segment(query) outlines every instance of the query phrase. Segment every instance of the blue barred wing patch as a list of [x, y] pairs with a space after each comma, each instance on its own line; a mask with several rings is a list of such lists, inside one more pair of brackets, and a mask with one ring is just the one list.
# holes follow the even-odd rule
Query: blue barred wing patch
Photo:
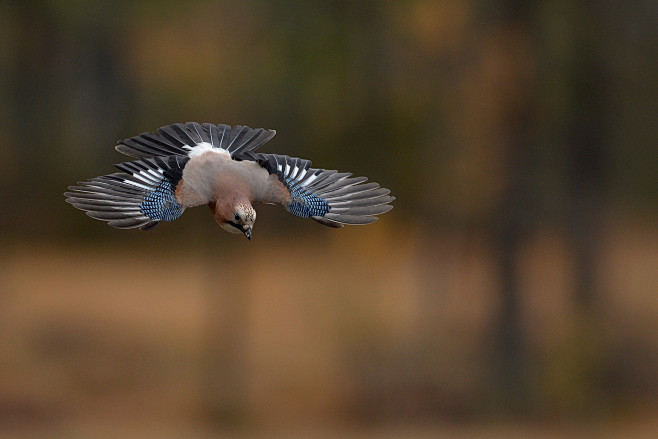
[[315, 216], [322, 217], [328, 212], [330, 207], [326, 200], [312, 193], [300, 186], [295, 185], [296, 181], [290, 178], [285, 178], [286, 184], [289, 188], [291, 195], [291, 201], [287, 207], [289, 212], [298, 217], [307, 218]]
[[179, 203], [175, 196], [174, 189], [168, 179], [164, 178], [160, 183], [155, 190], [148, 194], [140, 204], [140, 211], [149, 218], [156, 220], [173, 221], [180, 217], [184, 210], [183, 206]]

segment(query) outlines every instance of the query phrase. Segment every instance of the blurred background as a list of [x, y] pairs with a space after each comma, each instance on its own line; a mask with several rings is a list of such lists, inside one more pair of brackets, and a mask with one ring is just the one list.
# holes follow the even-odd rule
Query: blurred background
[[[5, 1], [0, 4], [0, 191], [3, 208], [0, 220], [0, 436], [13, 438], [154, 437], [162, 438], [259, 437], [658, 437], [658, 6], [657, 2], [476, 0], [132, 1]], [[370, 226], [334, 230], [290, 216], [281, 207], [259, 206], [253, 242], [221, 231], [205, 208], [196, 209], [149, 232], [115, 230], [64, 203], [63, 191], [75, 182], [115, 171], [112, 164], [130, 159], [113, 150], [117, 140], [186, 120], [277, 129], [278, 135], [261, 150], [312, 159], [315, 166], [363, 174], [393, 191], [395, 209]]]

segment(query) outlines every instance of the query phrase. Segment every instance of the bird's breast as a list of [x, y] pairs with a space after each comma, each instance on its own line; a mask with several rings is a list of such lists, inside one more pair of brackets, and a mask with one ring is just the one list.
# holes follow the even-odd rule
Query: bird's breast
[[184, 206], [189, 207], [206, 204], [212, 201], [233, 198], [237, 195], [243, 195], [251, 201], [259, 201], [275, 203], [280, 203], [287, 195], [287, 191], [274, 175], [270, 174], [256, 163], [251, 161], [234, 161], [228, 155], [208, 151], [191, 158], [185, 166], [181, 180], [176, 190], [176, 196]]

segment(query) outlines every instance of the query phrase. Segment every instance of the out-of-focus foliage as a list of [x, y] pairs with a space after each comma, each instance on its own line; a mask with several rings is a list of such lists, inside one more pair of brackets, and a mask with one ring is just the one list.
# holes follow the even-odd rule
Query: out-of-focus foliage
[[[24, 236], [39, 232], [44, 215], [61, 230], [99, 230], [96, 224], [77, 220], [55, 195], [76, 179], [111, 171], [110, 163], [124, 159], [112, 150], [116, 140], [177, 121], [199, 120], [275, 128], [280, 133], [267, 150], [313, 158], [317, 165], [360, 172], [391, 187], [398, 198], [400, 220], [488, 222], [509, 181], [509, 145], [501, 128], [512, 121], [506, 108], [528, 99], [532, 143], [526, 146], [534, 157], [530, 190], [543, 216], [549, 220], [564, 209], [561, 199], [569, 183], [564, 159], [569, 153], [570, 121], [586, 111], [593, 87], [606, 87], [598, 98], [601, 120], [594, 120], [603, 140], [604, 197], [615, 206], [655, 211], [658, 188], [656, 173], [656, 105], [655, 8], [650, 1], [630, 5], [575, 5], [570, 2], [529, 2], [519, 24], [505, 19], [516, 6], [482, 1], [284, 1], [251, 1], [235, 2], [190, 1], [183, 6], [175, 2], [3, 2], [0, 81], [2, 125], [2, 192], [14, 208], [1, 222]], [[596, 65], [589, 76], [577, 77], [587, 56]]]

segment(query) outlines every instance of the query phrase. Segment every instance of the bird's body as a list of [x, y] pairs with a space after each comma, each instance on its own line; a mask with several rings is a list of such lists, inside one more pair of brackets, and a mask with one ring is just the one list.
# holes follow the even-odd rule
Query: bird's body
[[139, 160], [116, 165], [122, 172], [99, 177], [69, 188], [74, 192], [66, 192], [67, 201], [94, 218], [103, 220], [113, 227], [150, 229], [162, 221], [174, 221], [188, 208], [208, 204], [215, 219], [222, 228], [230, 232], [243, 233], [250, 238], [256, 214], [252, 203], [257, 202], [283, 205], [291, 213], [300, 217], [310, 217], [326, 226], [340, 227], [344, 224], [366, 224], [376, 220], [375, 215], [391, 210], [389, 191], [374, 183], [363, 184], [366, 177], [350, 178], [350, 174], [311, 168], [311, 161], [273, 154], [254, 153], [253, 151], [274, 136], [275, 131], [236, 126], [189, 123], [162, 127], [155, 133], [147, 133], [119, 142], [116, 149]]
[[182, 182], [176, 190], [177, 197], [181, 200], [185, 200], [186, 207], [192, 207], [208, 203], [214, 199], [220, 200], [235, 192], [243, 194], [252, 202], [270, 202], [274, 204], [282, 204], [288, 197], [288, 193], [283, 185], [274, 174], [269, 173], [255, 162], [251, 161], [235, 161], [228, 154], [216, 149], [209, 149], [197, 155], [190, 155], [190, 160], [184, 170]]

